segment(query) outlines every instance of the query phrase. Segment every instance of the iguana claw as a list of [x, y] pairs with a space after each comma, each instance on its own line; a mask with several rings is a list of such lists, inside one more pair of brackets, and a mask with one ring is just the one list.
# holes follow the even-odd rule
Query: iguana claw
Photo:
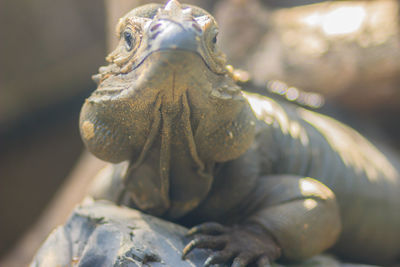
[[188, 231], [187, 236], [195, 236], [186, 246], [183, 250], [183, 258], [185, 258], [190, 252], [196, 248], [206, 248], [216, 250], [213, 254], [208, 257], [204, 264], [205, 267], [217, 264], [232, 262], [231, 267], [243, 267], [247, 266], [251, 263], [255, 263], [259, 266], [270, 266], [270, 260], [276, 260], [280, 255], [280, 249], [272, 238], [256, 227], [251, 226], [245, 227], [235, 226], [229, 227], [216, 223], [206, 223], [194, 227]]
[[223, 233], [227, 231], [227, 228], [224, 226], [218, 223], [212, 222], [208, 222], [193, 227], [190, 229], [189, 230], [186, 234], [187, 237], [192, 236], [196, 234], [219, 234]]

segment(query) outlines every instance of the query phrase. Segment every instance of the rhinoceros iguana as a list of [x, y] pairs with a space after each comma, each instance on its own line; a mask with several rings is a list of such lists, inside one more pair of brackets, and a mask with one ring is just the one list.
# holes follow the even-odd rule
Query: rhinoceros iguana
[[393, 263], [400, 258], [400, 188], [399, 165], [394, 156], [384, 154], [354, 130], [330, 118], [305, 109], [242, 90], [235, 82], [235, 75], [226, 65], [225, 57], [216, 44], [218, 29], [214, 18], [204, 10], [172, 0], [165, 5], [149, 4], [133, 10], [119, 21], [117, 33], [120, 38], [117, 48], [106, 58], [110, 65], [100, 68], [99, 74], [94, 77], [99, 86], [83, 105], [80, 120], [81, 135], [88, 149], [99, 158], [113, 163], [126, 162], [127, 169], [115, 164], [113, 179], [124, 185], [120, 202], [150, 214], [188, 226], [195, 226], [187, 233], [194, 236], [183, 251], [183, 258], [195, 248], [209, 248], [215, 250], [204, 264], [230, 263], [234, 266], [246, 266], [252, 263], [264, 266], [275, 260], [300, 261], [331, 248], [336, 255], [354, 261], [381, 264]]

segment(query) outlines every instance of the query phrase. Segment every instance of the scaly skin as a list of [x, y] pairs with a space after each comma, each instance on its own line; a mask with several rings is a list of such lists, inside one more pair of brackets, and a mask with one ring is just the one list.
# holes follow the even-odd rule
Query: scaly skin
[[194, 227], [187, 234], [194, 237], [183, 251], [183, 258], [195, 248], [210, 248], [215, 250], [204, 264], [228, 263], [234, 266], [246, 266], [252, 263], [264, 266], [278, 259], [293, 261], [303, 260], [332, 247], [337, 254], [352, 260], [388, 264], [400, 257], [400, 185], [399, 172], [391, 161], [353, 130], [329, 118], [300, 108], [276, 102], [268, 98], [243, 92], [235, 83], [234, 76], [225, 66], [224, 56], [215, 45], [217, 26], [211, 15], [197, 7], [180, 5], [177, 1], [172, 0], [164, 7], [152, 4], [135, 9], [120, 20], [117, 30], [121, 42], [107, 58], [110, 65], [102, 68], [94, 78], [98, 83], [98, 88], [86, 101], [82, 108], [80, 122], [81, 135], [88, 149], [99, 158], [115, 163], [122, 162], [125, 167], [117, 163], [111, 180], [125, 184], [119, 202], [160, 217]]

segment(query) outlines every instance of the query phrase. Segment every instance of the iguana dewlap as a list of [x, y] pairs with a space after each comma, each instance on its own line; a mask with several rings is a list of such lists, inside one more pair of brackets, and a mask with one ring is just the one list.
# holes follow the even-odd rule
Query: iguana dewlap
[[217, 251], [206, 261], [206, 265], [233, 262], [231, 266], [245, 266], [256, 261], [261, 267], [277, 259], [296, 261], [304, 259], [333, 247], [335, 254], [356, 261], [386, 264], [400, 259], [400, 190], [399, 163], [391, 160], [355, 131], [332, 119], [298, 107], [276, 102], [266, 97], [244, 92], [236, 85], [231, 73], [227, 70], [224, 56], [216, 46], [217, 25], [212, 16], [200, 8], [182, 5], [172, 0], [165, 6], [151, 4], [133, 10], [120, 20], [117, 31], [120, 41], [116, 49], [107, 58], [109, 65], [101, 68], [95, 79], [99, 86], [86, 101], [81, 112], [80, 124], [81, 134], [88, 149], [99, 158], [113, 163], [126, 162], [127, 168], [123, 169], [121, 164], [115, 165], [113, 179], [123, 181], [131, 206], [157, 216], [187, 225], [201, 224], [188, 233], [195, 236], [184, 250], [184, 257], [194, 248], [210, 248]]

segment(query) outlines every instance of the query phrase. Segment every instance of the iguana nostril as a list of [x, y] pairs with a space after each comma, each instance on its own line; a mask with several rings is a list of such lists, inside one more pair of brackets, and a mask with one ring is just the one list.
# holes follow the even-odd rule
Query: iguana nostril
[[156, 32], [150, 35], [150, 39], [152, 40], [156, 39], [156, 38], [161, 32], [162, 31], [157, 31], [159, 32]]
[[202, 33], [202, 29], [200, 27], [197, 23], [192, 23], [192, 27], [199, 33]]
[[151, 33], [152, 32], [158, 29], [161, 25], [161, 23], [159, 23], [155, 25], [150, 28]]

